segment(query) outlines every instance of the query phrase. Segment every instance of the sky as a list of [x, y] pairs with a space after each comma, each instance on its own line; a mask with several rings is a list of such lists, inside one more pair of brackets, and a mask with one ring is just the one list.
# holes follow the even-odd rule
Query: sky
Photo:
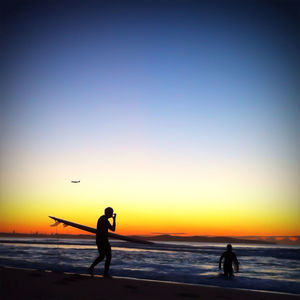
[[[112, 206], [117, 214], [117, 233], [124, 234], [182, 233], [188, 235], [300, 235], [300, 177], [299, 30], [299, 5], [292, 1], [191, 1], [15, 1], [3, 1], [1, 20], [0, 78], [1, 82], [0, 140], [0, 232], [84, 233], [71, 228], [51, 228], [49, 215], [94, 227], [105, 207]], [[71, 180], [81, 180], [77, 185]]]

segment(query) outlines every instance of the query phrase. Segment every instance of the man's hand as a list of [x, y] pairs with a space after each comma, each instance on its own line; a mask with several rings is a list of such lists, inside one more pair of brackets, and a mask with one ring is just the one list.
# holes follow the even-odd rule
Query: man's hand
[[115, 231], [116, 227], [116, 214], [115, 212], [112, 216], [113, 220], [113, 223], [111, 229], [113, 231]]

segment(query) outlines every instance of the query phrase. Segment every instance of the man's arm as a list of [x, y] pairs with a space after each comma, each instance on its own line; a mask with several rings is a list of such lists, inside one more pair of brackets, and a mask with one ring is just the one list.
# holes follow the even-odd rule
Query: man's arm
[[101, 231], [101, 229], [103, 222], [101, 218], [102, 217], [100, 217], [97, 222], [97, 230], [96, 231], [98, 235]]
[[219, 261], [219, 269], [221, 269], [221, 263], [224, 256], [224, 253], [223, 253], [220, 258]]
[[115, 231], [116, 227], [116, 214], [113, 214], [112, 219], [113, 217], [113, 224], [112, 226], [108, 220], [108, 225], [109, 223], [108, 227], [111, 231]]

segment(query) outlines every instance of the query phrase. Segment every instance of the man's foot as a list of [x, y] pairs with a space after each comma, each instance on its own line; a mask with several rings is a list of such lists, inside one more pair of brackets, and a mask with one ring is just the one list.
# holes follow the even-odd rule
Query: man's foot
[[107, 273], [104, 273], [103, 277], [109, 279], [111, 279], [113, 277]]
[[91, 267], [88, 268], [88, 272], [92, 277], [94, 274], [94, 269]]

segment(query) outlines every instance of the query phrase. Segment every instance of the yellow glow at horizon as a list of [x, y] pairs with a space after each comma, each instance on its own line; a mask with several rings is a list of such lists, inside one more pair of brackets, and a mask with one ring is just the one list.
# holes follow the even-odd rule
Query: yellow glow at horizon
[[[201, 160], [196, 163], [188, 158], [155, 155], [141, 152], [130, 154], [124, 152], [124, 158], [105, 156], [106, 159], [82, 159], [57, 157], [45, 165], [38, 157], [32, 163], [22, 160], [19, 165], [11, 165], [2, 182], [2, 190], [0, 206], [0, 229], [7, 231], [17, 230], [53, 232], [52, 228], [48, 227], [51, 221], [47, 216], [52, 215], [90, 226], [95, 228], [98, 217], [102, 214], [105, 207], [112, 206], [118, 215], [118, 232], [122, 234], [150, 234], [154, 232], [183, 232], [187, 234], [214, 235], [235, 235], [300, 234], [299, 222], [300, 214], [298, 210], [296, 185], [287, 179], [284, 184], [278, 185], [283, 179], [270, 169], [245, 165], [219, 159], [213, 164]], [[60, 229], [60, 232], [84, 233], [70, 228]], [[81, 179], [79, 184], [70, 183], [71, 179]]]

